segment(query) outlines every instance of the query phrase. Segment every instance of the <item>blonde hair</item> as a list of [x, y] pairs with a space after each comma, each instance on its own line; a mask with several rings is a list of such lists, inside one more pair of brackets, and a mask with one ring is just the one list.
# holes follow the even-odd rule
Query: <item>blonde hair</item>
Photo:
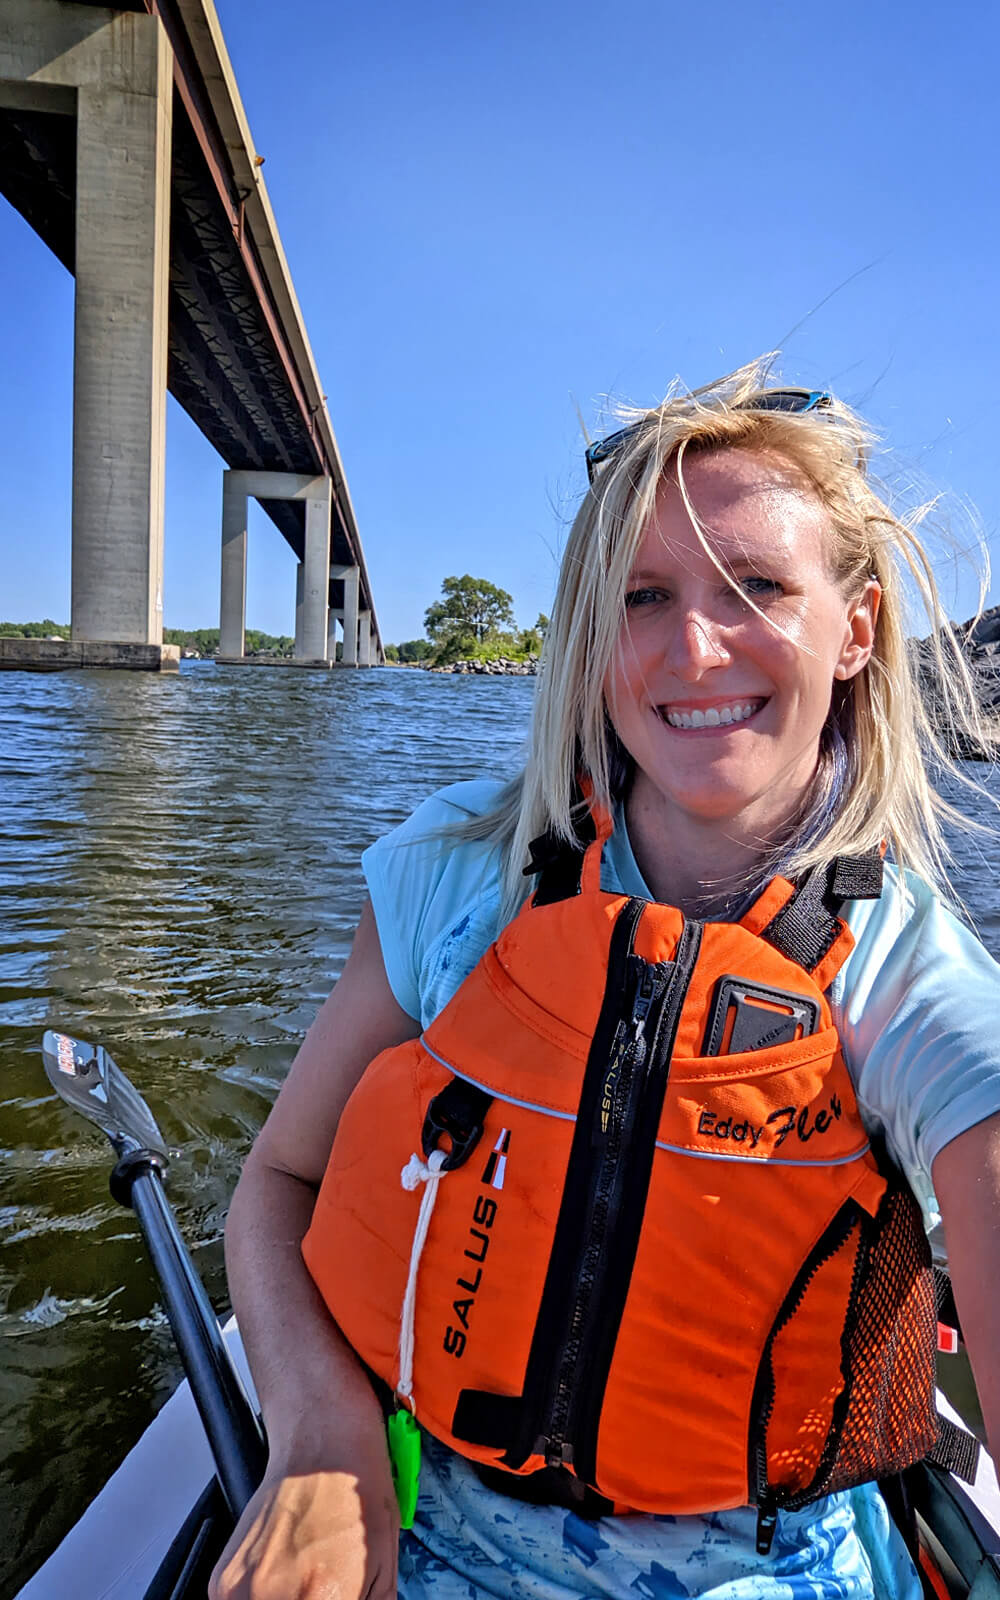
[[[597, 800], [609, 805], [621, 796], [630, 769], [610, 723], [603, 689], [624, 616], [627, 582], [662, 484], [674, 474], [684, 495], [683, 460], [697, 453], [733, 448], [777, 455], [797, 469], [827, 510], [831, 535], [828, 557], [832, 576], [851, 598], [874, 576], [883, 591], [871, 659], [858, 676], [835, 685], [829, 718], [846, 745], [847, 776], [823, 826], [784, 846], [782, 870], [793, 877], [839, 854], [860, 854], [887, 840], [897, 864], [913, 869], [939, 891], [949, 889], [943, 823], [976, 828], [936, 790], [930, 776], [947, 771], [977, 791], [979, 786], [957, 767], [952, 752], [965, 749], [994, 756], [1000, 749], [1000, 725], [981, 708], [961, 642], [944, 616], [928, 554], [916, 531], [928, 508], [897, 517], [873, 486], [868, 464], [875, 438], [861, 418], [840, 401], [804, 413], [754, 408], [753, 401], [772, 379], [771, 358], [763, 358], [696, 392], [672, 391], [658, 407], [624, 414], [629, 430], [610, 454], [577, 512], [564, 553], [553, 612], [544, 646], [527, 764], [491, 812], [461, 828], [463, 836], [494, 840], [505, 850], [504, 915], [512, 915], [531, 886], [522, 874], [530, 842], [543, 832], [571, 842], [580, 813], [579, 778], [588, 775]], [[930, 624], [929, 654], [936, 687], [936, 704], [924, 705], [913, 648], [908, 643], [907, 588], [914, 594]], [[705, 533], [691, 516], [703, 545]]]

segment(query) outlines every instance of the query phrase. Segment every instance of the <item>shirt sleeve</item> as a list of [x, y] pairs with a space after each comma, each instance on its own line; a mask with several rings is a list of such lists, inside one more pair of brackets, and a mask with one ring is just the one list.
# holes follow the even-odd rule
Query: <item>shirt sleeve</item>
[[1000, 968], [973, 933], [944, 906], [922, 880], [887, 867], [885, 892], [879, 902], [855, 902], [848, 918], [857, 943], [830, 996], [863, 1116], [870, 1129], [883, 1135], [889, 1151], [904, 1172], [922, 1206], [929, 1227], [940, 1221], [930, 1174], [935, 1157], [955, 1137], [1000, 1109]]
[[496, 802], [502, 787], [497, 781], [483, 779], [453, 785], [428, 797], [402, 825], [372, 844], [362, 855], [362, 866], [372, 902], [386, 973], [393, 995], [403, 1010], [417, 1021], [422, 1020], [424, 977], [428, 953], [446, 929], [488, 890], [496, 887], [498, 854], [492, 845], [449, 838], [446, 829], [485, 812]]

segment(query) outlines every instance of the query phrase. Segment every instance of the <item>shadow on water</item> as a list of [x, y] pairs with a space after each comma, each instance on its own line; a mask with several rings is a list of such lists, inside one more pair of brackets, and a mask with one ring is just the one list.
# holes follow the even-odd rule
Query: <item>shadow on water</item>
[[107, 1193], [110, 1150], [102, 1136], [65, 1111], [48, 1091], [40, 1061], [40, 1032], [51, 1023], [106, 1044], [148, 1099], [173, 1148], [170, 1191], [185, 1235], [217, 1307], [226, 1303], [220, 1235], [239, 1165], [314, 1014], [343, 966], [363, 897], [361, 849], [407, 815], [428, 791], [465, 777], [515, 771], [530, 709], [532, 681], [467, 679], [404, 671], [323, 674], [219, 669], [205, 664], [171, 679], [128, 674], [0, 675], [0, 797], [6, 845], [0, 867], [0, 1038], [3, 1066], [0, 1143], [0, 1429], [5, 1445], [0, 1475], [0, 1593], [13, 1593], [77, 1516], [177, 1381], [177, 1363], [135, 1226]]
[[[532, 680], [447, 677], [402, 670], [322, 675], [200, 666], [169, 679], [127, 674], [0, 674], [0, 803], [6, 845], [0, 865], [0, 1151], [0, 1526], [0, 1595], [12, 1594], [79, 1514], [178, 1380], [176, 1359], [135, 1226], [108, 1196], [109, 1149], [102, 1136], [65, 1111], [48, 1090], [40, 1062], [40, 1033], [50, 1023], [105, 1043], [146, 1096], [174, 1149], [170, 1190], [185, 1235], [217, 1307], [226, 1303], [220, 1235], [237, 1171], [309, 1023], [343, 965], [364, 894], [359, 855], [366, 844], [405, 817], [425, 794], [451, 781], [516, 770], [530, 710]], [[1000, 899], [992, 844], [959, 842], [959, 886], [987, 944], [1000, 955]]]

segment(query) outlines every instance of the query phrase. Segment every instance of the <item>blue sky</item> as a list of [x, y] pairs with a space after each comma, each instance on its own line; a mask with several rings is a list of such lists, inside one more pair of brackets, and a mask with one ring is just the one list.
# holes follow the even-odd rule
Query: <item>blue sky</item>
[[[996, 8], [981, 3], [803, 3], [676, 5], [667, 0], [566, 0], [330, 6], [326, 0], [216, 0], [344, 458], [386, 641], [416, 636], [445, 575], [470, 571], [511, 590], [521, 624], [550, 609], [558, 551], [584, 479], [573, 396], [597, 430], [603, 396], [652, 404], [676, 374], [695, 386], [781, 343], [788, 378], [828, 386], [862, 407], [891, 443], [896, 481], [942, 490], [956, 541], [968, 545], [972, 504], [1000, 565], [1000, 502], [994, 436], [1000, 424], [995, 86], [1000, 30]], [[69, 617], [72, 281], [8, 204], [0, 199], [2, 536], [0, 540], [0, 618]], [[165, 621], [173, 627], [217, 624], [221, 461], [172, 401], [168, 424]], [[248, 623], [275, 633], [294, 629], [294, 561], [288, 548], [259, 511], [251, 524]], [[975, 608], [973, 575], [941, 546], [938, 568], [947, 607], [960, 618]]]

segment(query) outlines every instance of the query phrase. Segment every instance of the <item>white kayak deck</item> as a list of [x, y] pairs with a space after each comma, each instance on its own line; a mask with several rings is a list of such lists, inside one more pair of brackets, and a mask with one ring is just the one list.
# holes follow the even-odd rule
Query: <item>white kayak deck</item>
[[[214, 1473], [212, 1457], [189, 1386], [186, 1380], [177, 1388], [76, 1525], [19, 1594], [19, 1600], [141, 1600], [180, 1527]], [[257, 1399], [234, 1317], [229, 1320], [222, 1331], [253, 1401]]]
[[[17, 1600], [111, 1600], [141, 1600], [182, 1523], [213, 1475], [213, 1462], [188, 1383], [180, 1385], [76, 1525], [20, 1593]], [[982, 1451], [975, 1486], [967, 1490], [992, 1527], [1000, 1530], [1000, 1489], [991, 1459]], [[236, 1324], [232, 1317], [224, 1328], [226, 1340], [252, 1397], [256, 1398]], [[939, 1391], [938, 1404], [943, 1414], [960, 1423], [958, 1415]]]

